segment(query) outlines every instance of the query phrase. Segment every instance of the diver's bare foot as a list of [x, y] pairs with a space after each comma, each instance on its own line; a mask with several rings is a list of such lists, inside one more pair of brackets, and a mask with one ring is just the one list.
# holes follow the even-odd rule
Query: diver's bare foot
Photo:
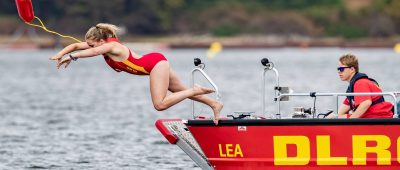
[[216, 125], [218, 125], [218, 122], [220, 118], [220, 111], [222, 110], [223, 106], [223, 104], [221, 102], [217, 101], [210, 107], [212, 108], [214, 113], [214, 117], [213, 120]]
[[216, 91], [210, 88], [207, 88], [200, 86], [196, 84], [195, 86], [194, 84], [193, 91], [195, 96], [198, 95], [199, 95], [207, 94], [212, 93]]

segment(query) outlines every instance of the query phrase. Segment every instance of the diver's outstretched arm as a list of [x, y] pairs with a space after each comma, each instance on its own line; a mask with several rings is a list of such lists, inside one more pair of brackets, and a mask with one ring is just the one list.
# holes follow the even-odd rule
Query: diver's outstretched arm
[[57, 53], [57, 54], [50, 58], [50, 60], [61, 60], [61, 59], [64, 55], [72, 52], [78, 50], [82, 50], [90, 48], [90, 46], [85, 42], [82, 42], [78, 43], [74, 43], [67, 46]]

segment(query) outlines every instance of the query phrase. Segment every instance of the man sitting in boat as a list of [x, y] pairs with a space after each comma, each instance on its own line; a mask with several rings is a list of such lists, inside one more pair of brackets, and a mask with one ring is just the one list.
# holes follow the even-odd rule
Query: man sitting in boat
[[[383, 96], [347, 96], [340, 108], [339, 107], [338, 116], [340, 118], [392, 118], [393, 114], [392, 109], [393, 107], [391, 103], [384, 100]], [[340, 79], [349, 83], [346, 93], [378, 93], [382, 92], [377, 82], [369, 77], [363, 73], [359, 73], [358, 59], [355, 55], [351, 54], [346, 54], [341, 56], [339, 60], [339, 67], [337, 68]]]

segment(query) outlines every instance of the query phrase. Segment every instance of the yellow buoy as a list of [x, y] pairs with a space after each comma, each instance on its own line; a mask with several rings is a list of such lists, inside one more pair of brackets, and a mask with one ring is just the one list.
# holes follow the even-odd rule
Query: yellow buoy
[[207, 58], [209, 59], [213, 59], [217, 54], [221, 52], [223, 48], [221, 44], [222, 43], [217, 42], [213, 42], [210, 46], [210, 47], [207, 52]]
[[396, 45], [395, 43], [394, 50], [396, 53], [400, 53], [400, 43], [397, 43]]

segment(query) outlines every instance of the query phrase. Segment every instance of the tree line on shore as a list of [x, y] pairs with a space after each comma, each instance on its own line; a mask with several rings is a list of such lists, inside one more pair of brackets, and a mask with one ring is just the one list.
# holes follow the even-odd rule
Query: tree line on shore
[[[224, 36], [253, 35], [276, 35], [280, 36], [297, 35], [311, 37], [340, 37], [349, 38], [372, 37], [387, 37], [400, 35], [400, 1], [396, 0], [245, 0], [120, 0], [32, 0], [34, 8], [35, 15], [41, 18], [49, 28], [68, 34], [81, 35], [91, 26], [100, 22], [111, 23], [123, 27], [128, 35], [160, 36], [171, 35], [201, 35]], [[0, 1], [0, 34], [12, 34], [18, 27], [25, 26], [18, 16], [14, 1]]]

